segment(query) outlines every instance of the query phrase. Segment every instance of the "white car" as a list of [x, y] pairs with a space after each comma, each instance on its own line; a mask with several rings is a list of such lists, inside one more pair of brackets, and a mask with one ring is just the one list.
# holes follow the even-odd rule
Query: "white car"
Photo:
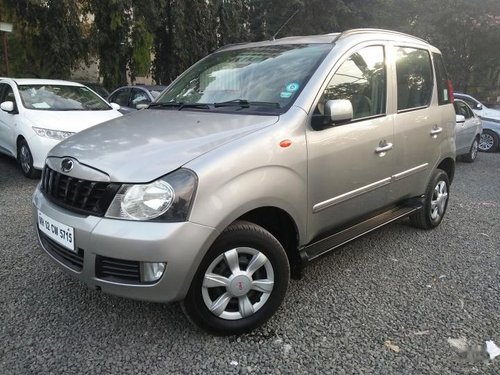
[[472, 110], [467, 103], [459, 99], [455, 99], [453, 104], [455, 109], [456, 117], [456, 155], [461, 156], [464, 161], [469, 162], [474, 162], [478, 152], [482, 130], [482, 121]]
[[479, 101], [473, 97], [467, 94], [459, 93], [454, 93], [454, 98], [462, 100], [470, 106], [476, 115], [483, 119], [490, 119], [500, 121], [500, 110], [492, 108], [487, 107]]
[[16, 158], [24, 175], [31, 178], [37, 177], [44, 165], [46, 156], [49, 150], [62, 140], [80, 131], [103, 122], [121, 116], [118, 105], [111, 105], [93, 91], [82, 84], [59, 80], [27, 79], [6, 79], [0, 80], [0, 152]]

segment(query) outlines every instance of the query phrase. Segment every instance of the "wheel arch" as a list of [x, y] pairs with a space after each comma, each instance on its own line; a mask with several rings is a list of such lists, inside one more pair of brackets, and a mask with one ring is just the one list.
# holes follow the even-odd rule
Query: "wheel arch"
[[454, 178], [455, 170], [455, 160], [449, 157], [443, 160], [438, 164], [437, 168], [442, 170], [446, 172], [447, 173], [450, 184], [451, 184]]
[[298, 249], [299, 245], [299, 231], [297, 225], [292, 217], [285, 210], [271, 206], [266, 206], [253, 209], [240, 216], [235, 220], [244, 220], [260, 226], [272, 234], [281, 244], [285, 250], [290, 264], [292, 278], [300, 278], [302, 268], [302, 264]]

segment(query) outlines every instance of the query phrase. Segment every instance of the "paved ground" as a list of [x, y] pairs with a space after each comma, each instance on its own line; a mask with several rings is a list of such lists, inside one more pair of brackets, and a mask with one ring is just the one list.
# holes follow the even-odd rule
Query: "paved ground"
[[[480, 154], [476, 164], [458, 164], [448, 213], [440, 227], [430, 232], [415, 230], [405, 222], [395, 223], [352, 243], [312, 264], [303, 280], [293, 281], [281, 310], [266, 326], [249, 335], [225, 338], [213, 337], [195, 329], [186, 321], [178, 305], [164, 305], [131, 301], [89, 290], [57, 269], [37, 245], [32, 228], [30, 198], [36, 183], [21, 176], [13, 161], [0, 155], [0, 374], [115, 374], [220, 373], [441, 374], [500, 374], [500, 356], [490, 362], [481, 350], [487, 339], [500, 344], [500, 154]], [[461, 354], [449, 344], [448, 338], [465, 340], [470, 350]]]

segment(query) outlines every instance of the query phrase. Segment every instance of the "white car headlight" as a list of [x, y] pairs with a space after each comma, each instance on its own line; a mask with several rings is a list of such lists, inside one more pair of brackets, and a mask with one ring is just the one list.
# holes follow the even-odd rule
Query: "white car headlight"
[[175, 222], [186, 220], [189, 212], [197, 181], [196, 175], [192, 171], [185, 169], [179, 169], [171, 174], [147, 184], [125, 184], [119, 189], [107, 211], [105, 217], [112, 218], [142, 221], [151, 220]]
[[36, 134], [41, 137], [45, 137], [47, 138], [59, 140], [63, 140], [75, 134], [75, 132], [62, 131], [49, 129], [44, 128], [32, 127]]

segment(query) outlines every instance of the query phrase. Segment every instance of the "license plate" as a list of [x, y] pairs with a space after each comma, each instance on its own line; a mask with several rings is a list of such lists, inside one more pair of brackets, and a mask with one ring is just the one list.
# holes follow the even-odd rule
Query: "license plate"
[[66, 248], [70, 250], [75, 251], [74, 240], [74, 229], [51, 218], [39, 211], [38, 212], [38, 227], [42, 232], [55, 241]]

